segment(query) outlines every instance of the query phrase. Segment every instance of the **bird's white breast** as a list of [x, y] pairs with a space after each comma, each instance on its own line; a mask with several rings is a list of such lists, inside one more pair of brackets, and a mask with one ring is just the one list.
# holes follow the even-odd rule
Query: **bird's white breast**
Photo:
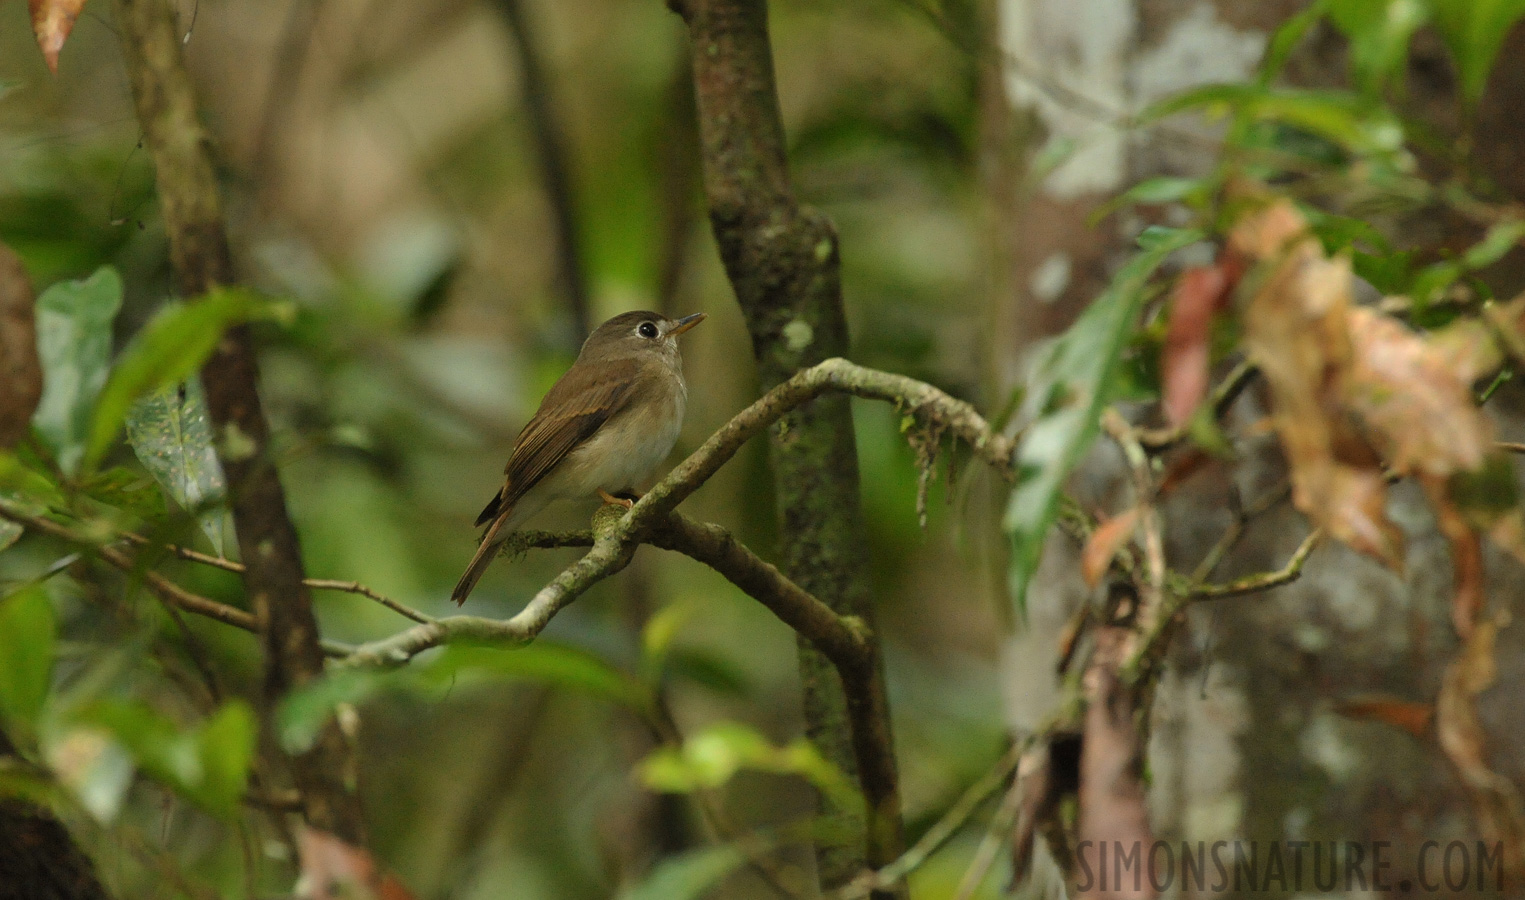
[[633, 489], [652, 476], [670, 453], [679, 435], [686, 410], [686, 387], [680, 375], [673, 373], [673, 377], [657, 379], [645, 386], [650, 393], [610, 420], [564, 461], [566, 495], [590, 496], [601, 490], [612, 493]]

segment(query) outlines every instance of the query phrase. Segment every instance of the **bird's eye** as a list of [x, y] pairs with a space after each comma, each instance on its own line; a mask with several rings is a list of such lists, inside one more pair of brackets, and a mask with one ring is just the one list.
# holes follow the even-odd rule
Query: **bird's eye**
[[642, 338], [655, 339], [658, 335], [658, 328], [651, 322], [642, 322], [637, 328], [637, 332]]

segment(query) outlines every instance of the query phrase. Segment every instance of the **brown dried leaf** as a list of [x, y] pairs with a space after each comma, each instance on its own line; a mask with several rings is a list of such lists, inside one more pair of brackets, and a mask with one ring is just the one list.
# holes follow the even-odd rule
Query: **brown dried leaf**
[[1348, 259], [1328, 259], [1291, 203], [1281, 202], [1248, 216], [1231, 234], [1230, 243], [1262, 266], [1263, 274], [1244, 314], [1246, 347], [1268, 382], [1274, 405], [1273, 421], [1290, 465], [1294, 505], [1339, 540], [1396, 568], [1402, 564], [1403, 535], [1385, 514], [1386, 486], [1377, 456], [1346, 416], [1344, 382], [1356, 355], [1349, 326], [1351, 275]]
[[1174, 288], [1167, 333], [1162, 353], [1162, 405], [1167, 419], [1173, 426], [1187, 422], [1207, 392], [1209, 376], [1209, 334], [1212, 316], [1225, 300], [1231, 286], [1229, 275], [1221, 265], [1191, 267], [1182, 273]]
[[[1153, 843], [1142, 780], [1142, 747], [1136, 725], [1137, 699], [1118, 678], [1118, 667], [1131, 640], [1125, 628], [1109, 627], [1098, 630], [1095, 655], [1083, 678], [1087, 707], [1083, 729], [1078, 828], [1082, 864], [1094, 872], [1100, 870], [1099, 848], [1140, 848], [1147, 865], [1148, 849]], [[1154, 879], [1145, 877], [1136, 885], [1125, 877], [1122, 884], [1096, 879], [1082, 897], [1100, 900], [1151, 900], [1159, 894], [1153, 888]]]
[[1139, 519], [1139, 509], [1135, 506], [1101, 523], [1086, 542], [1081, 554], [1081, 573], [1087, 585], [1094, 588], [1105, 574], [1119, 551], [1134, 534]]
[[19, 258], [7, 247], [0, 243], [0, 448], [11, 448], [28, 434], [31, 419], [41, 397], [42, 375], [37, 350], [34, 318], [35, 298], [30, 281]]
[[1395, 472], [1404, 475], [1418, 473], [1439, 476], [1480, 469], [1492, 447], [1493, 433], [1487, 419], [1476, 408], [1467, 382], [1456, 376], [1452, 361], [1398, 321], [1364, 308], [1355, 308], [1347, 313], [1354, 360], [1345, 380], [1347, 404], [1367, 426], [1375, 443]]
[[1525, 874], [1525, 805], [1516, 786], [1507, 778], [1492, 770], [1488, 764], [1487, 737], [1476, 706], [1476, 696], [1492, 685], [1497, 676], [1494, 648], [1498, 625], [1491, 621], [1479, 622], [1464, 646], [1460, 657], [1447, 668], [1436, 703], [1436, 734], [1442, 750], [1456, 769], [1476, 809], [1483, 840], [1503, 844], [1505, 873], [1517, 878]]
[[295, 894], [301, 900], [328, 900], [337, 896], [354, 900], [414, 900], [413, 896], [392, 875], [379, 873], [372, 857], [368, 851], [354, 846], [329, 833], [305, 827], [299, 835], [301, 873]]
[[84, 5], [86, 0], [28, 0], [34, 34], [49, 68], [56, 76], [58, 67], [58, 57]]
[[1354, 719], [1379, 722], [1404, 730], [1417, 738], [1424, 739], [1430, 736], [1436, 710], [1432, 704], [1409, 701], [1387, 696], [1372, 696], [1336, 702], [1335, 709], [1340, 715]]
[[1493, 333], [1502, 345], [1502, 350], [1518, 360], [1525, 360], [1525, 293], [1508, 302], [1490, 304], [1483, 309], [1483, 317], [1493, 329]]
[[1447, 368], [1463, 383], [1470, 384], [1495, 371], [1502, 365], [1505, 357], [1493, 330], [1482, 320], [1471, 318], [1463, 318], [1431, 333], [1426, 340], [1431, 350], [1443, 360]]
[[1465, 640], [1471, 636], [1484, 599], [1484, 579], [1481, 536], [1474, 530], [1461, 510], [1453, 503], [1445, 480], [1432, 476], [1421, 476], [1420, 481], [1434, 510], [1438, 529], [1451, 545], [1453, 564], [1453, 580], [1451, 610], [1453, 626], [1458, 636]]

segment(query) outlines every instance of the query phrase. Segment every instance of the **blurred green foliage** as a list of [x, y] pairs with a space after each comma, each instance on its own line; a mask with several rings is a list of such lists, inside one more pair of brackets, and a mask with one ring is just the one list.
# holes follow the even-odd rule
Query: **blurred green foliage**
[[[21, 254], [40, 291], [37, 326], [46, 387], [32, 442], [0, 457], [0, 501], [71, 528], [73, 544], [0, 524], [0, 719], [24, 758], [49, 778], [0, 782], [106, 826], [82, 833], [121, 897], [160, 896], [161, 875], [126, 847], [150, 833], [160, 861], [224, 897], [287, 892], [292, 884], [291, 850], [242, 796], [251, 785], [260, 658], [252, 636], [164, 612], [133, 573], [111, 570], [89, 550], [127, 528], [222, 555], [234, 548], [196, 371], [227, 327], [251, 321], [263, 350], [261, 385], [310, 574], [361, 582], [436, 616], [473, 547], [472, 516], [496, 486], [511, 439], [579, 346], [556, 282], [545, 198], [497, 22], [476, 5], [399, 4], [313, 33], [300, 92], [272, 98], [248, 60], [273, 58], [282, 17], [264, 4], [206, 4], [186, 45], [219, 146], [238, 265], [251, 287], [182, 303], [171, 299], [159, 216], [106, 20], [84, 17], [52, 81], [31, 48], [22, 4], [0, 5], [0, 235]], [[380, 857], [424, 897], [664, 898], [766, 895], [746, 856], [772, 850], [795, 874], [809, 870], [800, 842], [782, 833], [804, 817], [813, 790], [849, 804], [854, 787], [800, 739], [793, 635], [713, 573], [646, 548], [620, 580], [599, 586], [523, 650], [451, 646], [394, 672], [339, 669], [288, 697], [275, 716], [281, 744], [300, 751], [332, 716], [359, 710], [360, 781]], [[916, 521], [916, 462], [893, 408], [856, 403], [859, 456], [911, 836], [921, 833], [1000, 756], [1005, 733], [995, 663], [1012, 594], [1020, 604], [1068, 477], [1092, 443], [1104, 403], [1159, 395], [1158, 270], [1232, 220], [1225, 188], [1241, 177], [1272, 184], [1302, 204], [1329, 253], [1347, 252], [1378, 291], [1412, 296], [1422, 325], [1456, 314], [1449, 295], [1519, 244], [1525, 225], [1505, 219], [1454, 252], [1402, 242], [1388, 223], [1452, 201], [1469, 186], [1431, 182], [1416, 161], [1424, 130], [1400, 108], [1409, 41], [1431, 23], [1450, 49], [1466, 103], [1477, 103], [1508, 27], [1525, 13], [1513, 0], [1329, 0], [1312, 4], [1274, 34], [1256, 80], [1189, 89], [1120, 124], [1146, 130], [1199, 114], [1226, 127], [1218, 166], [1201, 176], [1151, 178], [1122, 193], [1103, 210], [1170, 209], [1172, 226], [1147, 230], [1108, 288], [1051, 348], [1021, 408], [1027, 427], [1015, 493], [961, 464], [940, 470], [925, 529]], [[838, 224], [856, 360], [933, 382], [995, 414], [1008, 404], [993, 348], [1015, 339], [992, 328], [1008, 293], [997, 283], [988, 162], [1012, 137], [985, 120], [995, 36], [980, 3], [774, 3], [772, 26], [798, 191]], [[661, 5], [578, 0], [536, 5], [572, 151], [573, 197], [597, 318], [636, 306], [713, 315], [684, 347], [693, 397], [679, 452], [692, 448], [755, 393], [749, 348], [705, 227], [682, 31]], [[753, 447], [688, 503], [766, 554], [775, 527], [763, 451]], [[495, 565], [470, 612], [506, 616], [568, 560], [568, 552], [546, 552]], [[1346, 37], [1349, 88], [1284, 87], [1281, 67], [1322, 22]], [[325, 636], [349, 642], [383, 637], [410, 624], [361, 596], [322, 591], [317, 604]], [[971, 830], [931, 857], [913, 879], [919, 896], [952, 896], [980, 837]], [[236, 575], [150, 554], [143, 563], [206, 596], [248, 610]], [[715, 844], [693, 806], [656, 799], [651, 790], [714, 794], [744, 836]], [[586, 507], [547, 512], [544, 525], [585, 526]], [[265, 134], [265, 103], [289, 109], [283, 133]], [[1213, 343], [1218, 360], [1237, 342], [1228, 325]], [[278, 161], [254, 172], [262, 141]]]

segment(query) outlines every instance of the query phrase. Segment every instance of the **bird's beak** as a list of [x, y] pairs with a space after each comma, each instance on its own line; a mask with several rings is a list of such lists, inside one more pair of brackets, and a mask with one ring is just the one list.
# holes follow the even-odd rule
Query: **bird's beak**
[[704, 320], [708, 316], [704, 313], [696, 313], [677, 320], [675, 326], [667, 333], [667, 337], [675, 337], [689, 330]]

